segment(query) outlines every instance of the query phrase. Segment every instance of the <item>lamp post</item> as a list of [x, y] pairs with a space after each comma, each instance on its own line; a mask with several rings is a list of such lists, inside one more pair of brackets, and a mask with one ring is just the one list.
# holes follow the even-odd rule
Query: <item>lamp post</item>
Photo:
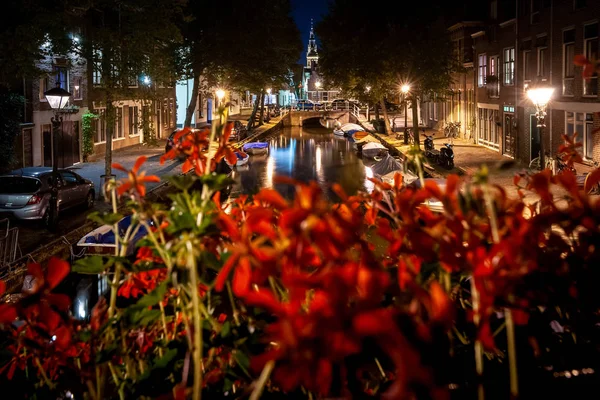
[[539, 130], [540, 144], [540, 152], [539, 156], [540, 166], [540, 170], [545, 169], [545, 159], [544, 144], [543, 131], [545, 127], [545, 121], [547, 106], [551, 98], [555, 88], [543, 86], [538, 86], [527, 90], [527, 95], [534, 105], [536, 109], [537, 126]]
[[319, 90], [321, 86], [322, 85], [320, 81], [317, 81], [315, 84], [315, 86], [317, 90], [317, 102], [319, 102]]
[[52, 229], [56, 227], [58, 219], [58, 162], [57, 149], [58, 147], [56, 143], [62, 121], [62, 117], [60, 114], [64, 109], [67, 104], [71, 94], [57, 85], [58, 86], [45, 92], [44, 95], [51, 108], [54, 112], [54, 116], [51, 118], [52, 126], [52, 164], [51, 189], [50, 208], [49, 212], [48, 227]]
[[[407, 95], [410, 91], [410, 86], [407, 84], [403, 84], [401, 87], [401, 92], [403, 93], [404, 103], [404, 144], [408, 144], [408, 140], [407, 121], [407, 101], [406, 97]], [[414, 122], [413, 125], [414, 127]]]

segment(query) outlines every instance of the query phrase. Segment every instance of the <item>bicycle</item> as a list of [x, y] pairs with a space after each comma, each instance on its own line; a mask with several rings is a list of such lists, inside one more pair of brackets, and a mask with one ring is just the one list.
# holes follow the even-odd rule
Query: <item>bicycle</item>
[[447, 122], [445, 127], [444, 128], [444, 136], [448, 138], [450, 138], [451, 142], [452, 143], [454, 139], [458, 138], [459, 137], [461, 122], [459, 121], [457, 122]]
[[[538, 153], [538, 157], [535, 158], [531, 160], [528, 167], [530, 171], [539, 171], [541, 170], [540, 165], [540, 156]], [[552, 169], [552, 158], [546, 152], [545, 163], [545, 169]]]

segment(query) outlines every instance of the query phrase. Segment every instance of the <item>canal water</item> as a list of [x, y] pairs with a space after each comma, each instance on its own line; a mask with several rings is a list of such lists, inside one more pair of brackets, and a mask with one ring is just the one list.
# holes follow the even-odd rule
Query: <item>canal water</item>
[[352, 143], [345, 138], [333, 135], [332, 130], [323, 128], [319, 126], [311, 127], [287, 127], [262, 140], [269, 143], [269, 153], [264, 155], [251, 155], [249, 163], [234, 170], [233, 177], [235, 181], [230, 197], [234, 198], [242, 194], [254, 194], [262, 188], [273, 188], [289, 199], [293, 198], [295, 191], [294, 187], [284, 184], [275, 183], [275, 177], [280, 176], [289, 177], [304, 182], [315, 181], [319, 184], [326, 196], [332, 200], [337, 199], [331, 188], [334, 183], [339, 183], [348, 194], [354, 194], [358, 191], [363, 190], [370, 191], [374, 185], [367, 178], [372, 176], [371, 170], [364, 165], [361, 159], [357, 155]]

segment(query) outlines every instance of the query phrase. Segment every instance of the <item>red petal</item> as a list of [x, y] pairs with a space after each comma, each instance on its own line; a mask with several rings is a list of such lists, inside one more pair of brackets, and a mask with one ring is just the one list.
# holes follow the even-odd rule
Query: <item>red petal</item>
[[125, 192], [129, 191], [132, 187], [132, 183], [128, 181], [126, 181], [122, 183], [117, 187], [117, 195], [120, 196], [124, 194]]
[[584, 185], [584, 189], [585, 193], [589, 193], [600, 181], [600, 168], [597, 168], [586, 176]]
[[17, 317], [17, 311], [14, 305], [10, 304], [0, 304], [0, 323], [12, 323]]
[[113, 163], [112, 166], [112, 168], [119, 170], [123, 172], [129, 172], [128, 170], [123, 167], [120, 163]]
[[189, 172], [193, 167], [193, 163], [191, 162], [189, 158], [187, 158], [182, 166], [182, 171], [185, 173]]
[[430, 284], [431, 307], [431, 320], [445, 325], [451, 325], [453, 320], [453, 307], [452, 302], [447, 294], [438, 282], [434, 281]]
[[222, 291], [225, 285], [225, 283], [233, 267], [239, 258], [239, 253], [235, 253], [230, 256], [217, 276], [215, 283], [215, 289], [218, 291]]
[[158, 176], [154, 175], [151, 175], [149, 176], [142, 177], [141, 179], [138, 179], [143, 182], [160, 182], [160, 178]]
[[55, 334], [56, 338], [54, 341], [55, 345], [60, 349], [66, 349], [69, 345], [71, 342], [71, 333], [69, 329], [64, 326], [62, 326], [56, 330]]
[[250, 265], [250, 263], [247, 257], [240, 258], [240, 260], [235, 272], [233, 280], [233, 291], [235, 295], [239, 297], [243, 297], [249, 290], [251, 282], [252, 271]]
[[46, 296], [46, 300], [52, 305], [61, 311], [67, 311], [69, 308], [71, 304], [71, 300], [68, 295], [62, 294], [51, 293], [47, 295]]
[[137, 173], [139, 169], [147, 159], [147, 157], [145, 156], [141, 156], [139, 157], [138, 157], [131, 171], [135, 174]]
[[365, 336], [371, 336], [390, 332], [393, 328], [393, 316], [391, 311], [387, 309], [380, 309], [372, 311], [366, 312], [359, 314], [354, 318], [353, 323], [354, 330], [360, 335]]
[[262, 189], [259, 193], [254, 196], [254, 199], [271, 205], [272, 206], [277, 209], [283, 209], [287, 208], [288, 204], [283, 198], [276, 190], [272, 189]]
[[321, 358], [318, 363], [316, 374], [316, 379], [317, 389], [319, 393], [325, 396], [329, 393], [332, 377], [332, 365], [330, 361], [325, 358]]
[[591, 63], [589, 61], [584, 55], [576, 55], [574, 58], [573, 63], [578, 66], [584, 66]]
[[4, 281], [0, 280], [0, 296], [4, 294], [6, 291], [6, 283]]
[[233, 241], [240, 240], [240, 235], [236, 221], [230, 216], [222, 212], [218, 216], [218, 224], [221, 229], [226, 232]]
[[258, 291], [250, 291], [244, 296], [244, 300], [246, 304], [254, 306], [259, 307], [272, 312], [276, 314], [282, 314], [284, 310], [281, 304], [275, 297], [272, 292], [265, 289]]
[[48, 286], [51, 290], [58, 285], [70, 272], [70, 268], [69, 263], [56, 257], [52, 257], [49, 262], [47, 268], [47, 277]]

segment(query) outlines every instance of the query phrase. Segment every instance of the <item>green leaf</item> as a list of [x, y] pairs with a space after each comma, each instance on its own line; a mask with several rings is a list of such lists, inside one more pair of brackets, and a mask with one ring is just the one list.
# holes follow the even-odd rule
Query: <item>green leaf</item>
[[231, 329], [231, 325], [229, 321], [228, 321], [223, 324], [223, 325], [220, 333], [221, 337], [226, 338], [230, 333]]
[[73, 266], [72, 269], [73, 272], [84, 274], [100, 274], [104, 272], [110, 265], [109, 263], [105, 263], [102, 256], [94, 255], [95, 256], [90, 256], [77, 260]]
[[95, 362], [98, 364], [102, 364], [102, 363], [110, 361], [117, 353], [119, 348], [119, 345], [115, 342], [114, 342], [99, 352], [97, 353]]
[[251, 377], [251, 376], [248, 371], [250, 364], [250, 360], [248, 356], [245, 352], [237, 350], [233, 354], [237, 364], [247, 376]]
[[173, 184], [177, 189], [184, 191], [189, 190], [197, 179], [196, 175], [194, 174], [179, 175], [181, 176], [174, 175], [167, 178], [169, 182]]
[[210, 190], [217, 191], [223, 189], [235, 183], [235, 181], [226, 175], [222, 174], [212, 174], [208, 175], [203, 175], [200, 179], [203, 184], [207, 185]]
[[156, 321], [160, 318], [161, 314], [161, 310], [149, 309], [139, 309], [136, 311], [129, 313], [129, 321], [132, 325], [141, 326], [146, 326]]
[[154, 368], [166, 368], [173, 359], [178, 353], [177, 349], [173, 348], [166, 351], [166, 353], [160, 358], [156, 360], [154, 364]]
[[143, 296], [139, 301], [130, 307], [136, 308], [145, 308], [153, 306], [157, 304], [164, 299], [167, 289], [168, 280], [165, 280], [159, 285], [151, 292]]

